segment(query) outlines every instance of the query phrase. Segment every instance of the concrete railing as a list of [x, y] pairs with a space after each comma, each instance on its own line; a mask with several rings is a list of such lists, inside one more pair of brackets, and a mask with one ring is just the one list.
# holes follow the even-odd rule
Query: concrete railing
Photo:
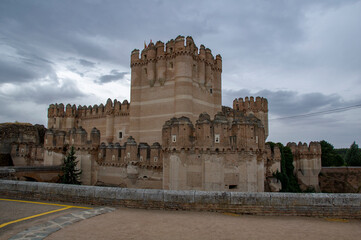
[[136, 208], [169, 209], [230, 212], [241, 214], [270, 215], [309, 216], [325, 217], [356, 218], [361, 219], [361, 194], [335, 194], [313, 193], [254, 193], [232, 192], [186, 191], [161, 190], [153, 189], [136, 189], [105, 187], [69, 185], [49, 183], [27, 182], [4, 180], [0, 180], [0, 194], [3, 198], [8, 197], [37, 200], [64, 201], [100, 205], [107, 205], [131, 207]]

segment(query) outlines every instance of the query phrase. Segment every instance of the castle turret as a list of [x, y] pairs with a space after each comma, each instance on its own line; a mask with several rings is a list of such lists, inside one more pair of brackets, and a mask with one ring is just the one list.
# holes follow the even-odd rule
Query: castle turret
[[314, 188], [315, 191], [319, 191], [318, 176], [321, 170], [321, 146], [319, 142], [311, 142], [308, 147], [307, 143], [301, 143], [301, 141], [298, 145], [295, 143], [288, 143], [287, 146], [291, 149], [293, 156], [294, 173], [296, 176], [302, 190], [306, 190], [310, 187]]
[[235, 99], [233, 102], [233, 109], [236, 110], [243, 112], [246, 115], [253, 115], [259, 119], [260, 119], [265, 129], [265, 138], [267, 139], [269, 133], [268, 126], [268, 102], [266, 98], [256, 97], [255, 101], [253, 96], [249, 98], [247, 96], [244, 101], [243, 98]]

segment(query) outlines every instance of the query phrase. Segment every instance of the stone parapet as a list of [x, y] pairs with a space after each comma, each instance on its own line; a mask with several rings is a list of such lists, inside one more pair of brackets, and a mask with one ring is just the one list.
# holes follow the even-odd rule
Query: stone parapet
[[105, 187], [86, 186], [28, 182], [5, 180], [0, 180], [0, 195], [6, 197], [13, 197], [25, 199], [30, 199], [56, 201], [68, 201], [80, 203], [103, 205], [109, 204], [134, 208], [145, 208], [156, 209], [210, 211], [230, 212], [242, 214], [281, 216], [301, 216], [324, 217], [352, 218], [361, 219], [361, 194], [288, 193], [251, 193], [233, 192], [181, 191], [149, 189], [136, 189]]

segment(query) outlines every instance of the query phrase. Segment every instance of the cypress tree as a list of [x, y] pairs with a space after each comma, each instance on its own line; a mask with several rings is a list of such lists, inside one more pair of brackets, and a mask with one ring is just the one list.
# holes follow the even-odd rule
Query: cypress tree
[[68, 184], [75, 184], [79, 185], [81, 184], [80, 180], [80, 176], [82, 171], [76, 168], [78, 161], [76, 161], [75, 150], [73, 146], [72, 145], [69, 152], [63, 160], [62, 171], [63, 175], [60, 176], [60, 179], [61, 183]]

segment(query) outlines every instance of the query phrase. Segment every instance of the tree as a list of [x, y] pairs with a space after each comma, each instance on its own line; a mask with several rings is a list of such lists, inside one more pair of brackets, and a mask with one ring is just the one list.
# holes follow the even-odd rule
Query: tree
[[361, 154], [359, 150], [358, 146], [354, 141], [352, 145], [351, 145], [349, 150], [347, 151], [345, 159], [348, 166], [361, 166]]
[[335, 147], [323, 139], [321, 142], [320, 140], [321, 148], [321, 152], [322, 150], [321, 156], [322, 167], [335, 166], [342, 166], [344, 165], [344, 161], [342, 157], [338, 154], [334, 148]]
[[[293, 160], [293, 155], [291, 149], [288, 147], [283, 146], [281, 143], [277, 143], [281, 153], [281, 172], [277, 171], [274, 175], [277, 179], [281, 181], [282, 188], [281, 191], [284, 192], [301, 192], [297, 179], [293, 172], [294, 171]], [[271, 147], [273, 147], [273, 144], [271, 144]]]
[[76, 168], [78, 161], [76, 161], [75, 151], [73, 145], [70, 149], [70, 151], [66, 156], [63, 161], [62, 170], [63, 175], [60, 176], [61, 183], [68, 184], [75, 184], [79, 185], [81, 184], [80, 180], [80, 176], [82, 172], [82, 171]]

